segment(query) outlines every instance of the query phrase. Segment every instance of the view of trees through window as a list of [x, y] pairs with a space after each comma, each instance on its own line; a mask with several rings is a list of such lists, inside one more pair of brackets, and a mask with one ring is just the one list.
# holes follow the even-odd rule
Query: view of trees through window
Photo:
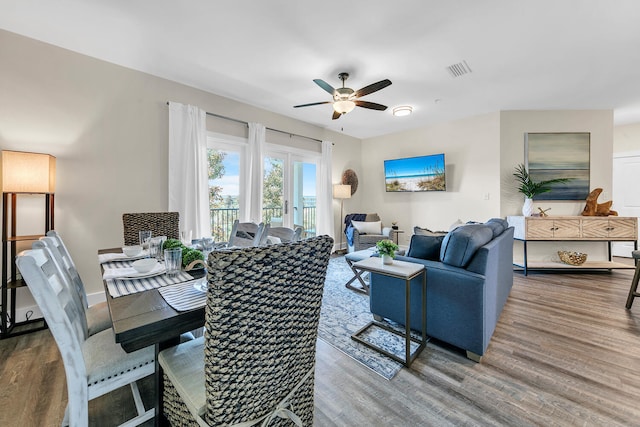
[[[315, 235], [316, 221], [316, 187], [317, 159], [304, 153], [292, 153], [287, 149], [279, 149], [266, 152], [263, 161], [262, 190], [262, 203], [259, 221], [276, 226], [302, 227], [306, 237]], [[240, 218], [240, 212], [248, 214], [246, 206], [241, 206], [244, 202], [244, 185], [248, 185], [248, 177], [249, 171], [245, 170], [245, 152], [247, 148], [245, 142], [222, 137], [209, 138], [207, 154], [208, 166], [209, 202], [211, 235], [219, 242], [227, 241], [235, 220]]]
[[[214, 149], [208, 149], [209, 206], [210, 212], [211, 233], [216, 241], [227, 241], [233, 222], [239, 217], [240, 165], [240, 152]], [[269, 158], [265, 163], [265, 173], [263, 187], [264, 222], [270, 222], [272, 217], [281, 217], [283, 202], [283, 164], [281, 160]]]
[[234, 220], [238, 218], [239, 204], [239, 176], [240, 156], [238, 152], [213, 149], [208, 149], [209, 206], [210, 210], [210, 214], [211, 234], [216, 241], [227, 241]]
[[284, 201], [283, 194], [284, 177], [283, 160], [275, 158], [265, 158], [263, 186], [263, 219], [265, 223], [271, 223], [273, 218], [280, 218], [282, 221], [282, 210]]

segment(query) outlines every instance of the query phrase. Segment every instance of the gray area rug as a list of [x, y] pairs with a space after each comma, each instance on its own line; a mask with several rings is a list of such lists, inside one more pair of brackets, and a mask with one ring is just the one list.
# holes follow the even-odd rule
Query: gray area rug
[[[372, 320], [372, 315], [369, 308], [369, 297], [347, 289], [344, 285], [354, 275], [342, 256], [330, 260], [326, 278], [319, 325], [319, 338], [331, 345], [372, 370], [386, 379], [392, 379], [403, 365], [386, 356], [351, 339], [351, 335]], [[402, 338], [376, 327], [369, 329], [363, 338], [399, 356], [404, 358], [404, 342]], [[412, 343], [412, 351], [418, 345]]]

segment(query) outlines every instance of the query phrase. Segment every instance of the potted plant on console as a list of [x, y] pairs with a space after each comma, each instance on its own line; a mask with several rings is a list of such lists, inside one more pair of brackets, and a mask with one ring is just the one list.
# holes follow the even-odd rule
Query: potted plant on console
[[376, 247], [382, 259], [383, 264], [387, 265], [392, 264], [393, 258], [395, 255], [395, 251], [399, 249], [398, 245], [392, 241], [387, 239], [377, 241]]
[[522, 210], [523, 216], [531, 216], [533, 209], [533, 199], [536, 195], [547, 192], [552, 191], [552, 185], [558, 183], [564, 183], [570, 181], [570, 178], [559, 178], [548, 180], [544, 180], [537, 182], [533, 181], [524, 164], [518, 164], [513, 175], [516, 179], [518, 186], [518, 191], [525, 196], [525, 201]]

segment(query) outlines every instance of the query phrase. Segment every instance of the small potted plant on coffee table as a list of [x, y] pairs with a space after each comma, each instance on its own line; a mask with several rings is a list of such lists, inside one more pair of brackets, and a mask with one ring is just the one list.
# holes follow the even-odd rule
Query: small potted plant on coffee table
[[394, 255], [395, 255], [395, 251], [399, 249], [398, 245], [392, 241], [387, 239], [377, 241], [376, 246], [377, 250], [380, 255], [382, 259], [383, 264], [392, 264]]

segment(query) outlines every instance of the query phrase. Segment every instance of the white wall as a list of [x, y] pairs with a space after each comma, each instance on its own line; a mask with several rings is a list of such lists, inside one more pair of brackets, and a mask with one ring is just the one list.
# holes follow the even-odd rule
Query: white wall
[[613, 153], [621, 153], [632, 152], [637, 153], [640, 149], [640, 122], [635, 124], [628, 124], [614, 127], [613, 146]]
[[[501, 161], [503, 188], [501, 203], [501, 211], [503, 215], [520, 215], [524, 196], [517, 192], [512, 174], [516, 165], [524, 162], [524, 134], [528, 132], [590, 132], [590, 188], [604, 188], [599, 201], [609, 200], [611, 196], [612, 174], [613, 116], [613, 110], [557, 110], [555, 111], [503, 111], [500, 115]], [[534, 203], [534, 207], [551, 208], [549, 215], [579, 215], [584, 207], [584, 201], [543, 201]]]
[[[447, 230], [458, 218], [464, 222], [472, 220], [481, 221], [500, 215], [500, 134], [499, 113], [492, 113], [396, 134], [367, 139], [362, 142], [362, 163], [365, 169], [361, 179], [362, 194], [358, 208], [364, 212], [377, 212], [386, 226], [396, 220], [400, 228], [406, 232], [399, 238], [401, 243], [408, 244], [415, 225], [435, 230]], [[392, 193], [385, 192], [383, 160], [432, 154], [445, 153], [446, 192]]]
[[[502, 216], [515, 215], [522, 215], [523, 195], [517, 192], [512, 174], [515, 166], [520, 163], [524, 163], [524, 134], [528, 132], [590, 132], [590, 189], [601, 187], [604, 190], [598, 201], [603, 202], [611, 199], [612, 191], [613, 112], [609, 110], [563, 110], [561, 111], [502, 111], [500, 120], [502, 193], [500, 209]], [[540, 259], [549, 260], [557, 258], [556, 251], [560, 249], [582, 251], [589, 254], [590, 259], [604, 259], [606, 252], [606, 245], [602, 243], [537, 243], [528, 245], [528, 256], [532, 259]], [[585, 201], [534, 201], [534, 210], [539, 206], [545, 209], [550, 207], [549, 215], [580, 215], [585, 205]], [[521, 259], [521, 246], [517, 242], [514, 247], [514, 259]]]
[[[521, 215], [523, 197], [517, 190], [512, 173], [516, 164], [524, 162], [524, 133], [529, 132], [591, 132], [591, 169], [590, 174], [591, 188], [600, 187], [604, 189], [599, 201], [605, 201], [611, 198], [612, 173], [613, 114], [611, 110], [565, 110], [559, 111], [505, 111], [468, 118], [448, 123], [429, 126], [406, 132], [367, 139], [362, 142], [362, 164], [365, 169], [360, 181], [362, 196], [347, 211], [378, 212], [386, 225], [396, 220], [405, 233], [401, 238], [401, 243], [408, 244], [413, 226], [417, 225], [433, 229], [447, 229], [457, 218], [465, 222], [471, 220], [483, 221], [491, 217], [505, 217], [509, 215]], [[388, 159], [438, 153], [444, 151], [446, 158], [447, 192], [389, 193], [384, 192], [383, 161]], [[584, 207], [584, 201], [555, 202], [547, 201], [533, 204], [544, 208], [551, 207], [550, 215], [579, 215]], [[552, 257], [556, 248], [546, 244], [536, 244], [531, 250], [531, 256]], [[603, 244], [586, 244], [576, 247], [598, 257], [605, 254]]]
[[[0, 32], [0, 149], [49, 153], [57, 157], [57, 176], [55, 226], [67, 243], [90, 293], [103, 291], [96, 255], [98, 248], [121, 247], [123, 239], [121, 214], [126, 212], [162, 211], [167, 209], [167, 162], [168, 118], [167, 101], [197, 105], [205, 110], [241, 120], [259, 122], [269, 127], [315, 138], [334, 141], [334, 183], [339, 182], [343, 167], [360, 168], [360, 140], [343, 135], [180, 84], [114, 65], [5, 31]], [[28, 234], [42, 233], [41, 223], [36, 223]], [[338, 223], [339, 204], [334, 202], [334, 215]], [[218, 132], [226, 126], [208, 121]], [[340, 227], [336, 225], [336, 239]]]

